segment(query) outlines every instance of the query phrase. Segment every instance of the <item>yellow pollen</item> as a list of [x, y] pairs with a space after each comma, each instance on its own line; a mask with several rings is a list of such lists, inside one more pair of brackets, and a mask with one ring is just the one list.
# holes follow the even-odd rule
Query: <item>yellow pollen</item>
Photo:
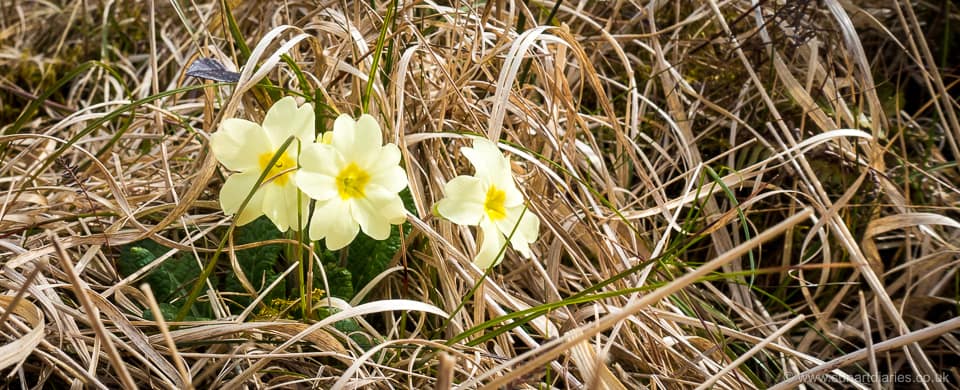
[[341, 198], [345, 200], [352, 198], [360, 198], [365, 196], [364, 191], [371, 178], [369, 174], [354, 163], [350, 163], [347, 167], [342, 170], [337, 176], [336, 181], [338, 192]]
[[506, 197], [506, 193], [495, 186], [491, 186], [487, 192], [484, 203], [484, 209], [489, 218], [494, 221], [500, 220], [506, 217], [505, 203]]
[[[265, 181], [273, 179], [272, 182], [280, 185], [284, 185], [290, 177], [290, 172], [283, 173], [281, 176], [275, 177], [285, 171], [296, 166], [296, 162], [286, 153], [283, 153], [278, 159], [265, 178]], [[262, 153], [258, 158], [260, 169], [260, 173], [266, 170], [268, 165], [276, 152]]]

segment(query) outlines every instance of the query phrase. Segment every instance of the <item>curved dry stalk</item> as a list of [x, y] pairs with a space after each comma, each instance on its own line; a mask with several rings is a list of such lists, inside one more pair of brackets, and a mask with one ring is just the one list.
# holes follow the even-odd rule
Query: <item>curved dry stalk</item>
[[[0, 316], [0, 348], [32, 346], [1, 362], [7, 387], [35, 377], [38, 386], [111, 388], [146, 382], [161, 387], [240, 385], [255, 388], [344, 385], [382, 388], [456, 386], [692, 388], [711, 380], [717, 388], [761, 388], [774, 383], [795, 383], [801, 375], [832, 375], [863, 389], [879, 383], [853, 383], [859, 375], [932, 377], [953, 368], [960, 346], [951, 317], [956, 314], [960, 191], [956, 70], [938, 68], [954, 54], [945, 27], [960, 11], [934, 2], [752, 1], [580, 1], [398, 2], [392, 25], [384, 26], [390, 2], [288, 0], [269, 4], [228, 0], [211, 2], [16, 2], [0, 11], [0, 294], [19, 295], [17, 306]], [[412, 230], [390, 265], [352, 299], [329, 298], [316, 301], [357, 315], [354, 331], [265, 317], [267, 292], [282, 290], [282, 276], [261, 292], [247, 274], [240, 292], [220, 291], [216, 279], [229, 271], [224, 261], [200, 297], [214, 318], [163, 324], [144, 320], [145, 309], [180, 304], [176, 297], [155, 307], [137, 285], [178, 259], [204, 263], [231, 221], [221, 213], [217, 196], [224, 176], [205, 141], [226, 116], [259, 121], [272, 100], [287, 93], [315, 103], [318, 130], [326, 130], [339, 113], [357, 114], [362, 105], [384, 125], [384, 139], [399, 145], [414, 205], [408, 217]], [[505, 262], [486, 276], [470, 263], [482, 239], [478, 229], [453, 225], [431, 213], [449, 179], [471, 172], [460, 151], [470, 134], [490, 137], [510, 159], [519, 186], [542, 223], [532, 260], [507, 250]], [[184, 75], [191, 62], [209, 56], [242, 75], [239, 84], [213, 84]], [[167, 249], [140, 269], [120, 276], [117, 270], [124, 248], [145, 239]], [[373, 303], [450, 315], [444, 318], [378, 307], [375, 313], [355, 310]], [[300, 244], [291, 238], [230, 247], [231, 251]], [[785, 227], [777, 224], [804, 214], [813, 209], [816, 220]], [[956, 386], [957, 374], [928, 385], [933, 388]], [[301, 263], [277, 264], [275, 271], [288, 276]], [[236, 293], [254, 302], [238, 309]], [[75, 301], [66, 290], [82, 286]], [[126, 372], [112, 366], [135, 361]], [[382, 30], [385, 50], [375, 51]]]

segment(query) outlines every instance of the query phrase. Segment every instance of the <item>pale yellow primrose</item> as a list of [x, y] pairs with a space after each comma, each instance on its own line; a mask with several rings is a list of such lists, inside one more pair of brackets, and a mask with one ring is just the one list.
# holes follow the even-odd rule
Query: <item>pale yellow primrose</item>
[[[309, 199], [301, 194], [299, 212], [297, 207], [298, 189], [295, 176], [291, 170], [297, 168], [298, 152], [297, 140], [291, 143], [272, 167], [267, 166], [282, 144], [292, 135], [301, 142], [312, 143], [314, 136], [314, 113], [312, 105], [308, 103], [298, 107], [293, 97], [285, 97], [274, 104], [268, 111], [262, 125], [242, 119], [232, 118], [223, 121], [218, 131], [210, 136], [210, 146], [217, 160], [236, 173], [228, 177], [220, 192], [220, 204], [226, 215], [237, 214], [243, 201], [252, 190], [262, 172], [269, 170], [268, 174], [249, 202], [236, 218], [236, 225], [243, 225], [262, 215], [266, 215], [282, 232], [290, 228], [297, 230], [305, 224], [309, 210]], [[302, 219], [297, 223], [298, 212]]]
[[361, 229], [367, 235], [378, 240], [386, 239], [390, 234], [391, 225], [404, 223], [406, 212], [398, 193], [407, 186], [406, 172], [399, 165], [401, 154], [398, 147], [391, 143], [382, 146], [382, 134], [379, 125], [372, 116], [364, 114], [356, 121], [344, 113], [336, 119], [332, 133], [324, 134], [320, 142], [304, 146], [301, 155], [301, 168], [295, 175], [296, 181], [302, 191], [317, 201], [314, 213], [309, 225], [309, 235], [312, 240], [326, 239], [326, 247], [331, 250], [339, 249], [349, 244]]
[[524, 199], [514, 181], [509, 160], [499, 150], [495, 144], [485, 138], [473, 137], [473, 147], [460, 148], [463, 155], [472, 163], [476, 171], [474, 176], [461, 175], [448, 182], [444, 188], [445, 197], [436, 204], [436, 210], [443, 217], [457, 224], [473, 226], [479, 225], [482, 232], [481, 246], [473, 262], [483, 270], [497, 264], [503, 259], [497, 256], [511, 233], [510, 244], [525, 257], [531, 257], [529, 245], [538, 238], [540, 219], [529, 210], [525, 210]]

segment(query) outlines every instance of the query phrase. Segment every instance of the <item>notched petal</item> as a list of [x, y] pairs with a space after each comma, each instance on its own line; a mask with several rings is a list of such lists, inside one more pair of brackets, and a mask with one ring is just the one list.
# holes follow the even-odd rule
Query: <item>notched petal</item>
[[253, 189], [259, 175], [255, 173], [242, 173], [229, 176], [220, 191], [220, 202], [225, 214], [230, 215], [237, 214], [238, 210], [241, 213], [235, 217], [236, 225], [243, 225], [255, 219], [263, 214], [263, 200], [264, 194], [262, 190], [256, 192], [251, 198], [244, 209], [239, 210], [245, 199]]
[[357, 134], [355, 143], [358, 148], [368, 151], [379, 151], [383, 143], [381, 127], [374, 117], [368, 114], [363, 114], [357, 121], [356, 130]]
[[528, 244], [536, 240], [539, 232], [539, 218], [529, 209], [525, 209], [524, 205], [507, 208], [506, 213], [506, 217], [496, 222], [496, 226], [505, 236], [510, 237], [510, 241], [512, 246], [525, 257], [530, 257], [531, 253], [529, 249]]
[[315, 138], [314, 133], [314, 113], [312, 104], [306, 103], [298, 107], [294, 97], [287, 96], [277, 101], [268, 111], [263, 121], [263, 126], [275, 147], [281, 145], [286, 139], [292, 135], [304, 142], [311, 142]]
[[508, 160], [500, 151], [496, 144], [487, 139], [478, 137], [471, 137], [474, 146], [461, 148], [461, 152], [471, 163], [475, 168], [477, 177], [484, 178], [494, 184], [499, 183], [501, 179], [512, 180], [512, 174]]
[[377, 240], [383, 240], [389, 237], [391, 225], [389, 221], [382, 213], [381, 205], [366, 199], [358, 199], [354, 204], [352, 210], [352, 214], [359, 224], [363, 232], [367, 235]]
[[366, 168], [372, 171], [380, 171], [400, 166], [401, 154], [399, 147], [391, 143], [381, 146], [383, 147], [378, 146], [376, 155], [367, 162]]
[[337, 150], [344, 154], [349, 156], [354, 149], [356, 130], [357, 125], [355, 120], [347, 114], [342, 114], [335, 120], [332, 133], [331, 145]]
[[383, 170], [375, 171], [371, 179], [370, 185], [382, 188], [385, 191], [390, 192], [395, 194], [398, 193], [408, 186], [408, 182], [405, 170], [398, 166], [394, 166]]
[[283, 185], [273, 184], [267, 184], [263, 189], [264, 194], [263, 201], [263, 212], [277, 227], [282, 233], [291, 228], [298, 231], [300, 224], [297, 223], [298, 213], [302, 213], [301, 218], [309, 213], [308, 203], [304, 202], [307, 196], [302, 196], [303, 200], [299, 207], [301, 211], [298, 212], [297, 191], [297, 185], [291, 181]]
[[218, 131], [210, 135], [210, 146], [216, 158], [229, 169], [235, 171], [245, 171], [259, 168], [257, 157], [262, 153], [271, 149], [270, 143], [263, 129], [256, 123], [241, 119], [229, 118], [222, 122]]
[[329, 145], [321, 144], [308, 144], [301, 149], [300, 160], [300, 170], [323, 174], [330, 176], [336, 176], [342, 166], [338, 153], [334, 148]]
[[360, 228], [359, 224], [354, 220], [347, 205], [338, 198], [333, 198], [319, 205], [315, 211], [310, 224], [309, 235], [312, 240], [326, 239], [325, 244], [329, 250], [338, 250], [348, 245], [356, 236]]

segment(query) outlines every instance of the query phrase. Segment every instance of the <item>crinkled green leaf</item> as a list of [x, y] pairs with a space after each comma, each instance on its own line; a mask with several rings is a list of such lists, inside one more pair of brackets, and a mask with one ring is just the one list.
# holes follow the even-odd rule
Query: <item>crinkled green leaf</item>
[[145, 266], [156, 259], [156, 256], [149, 250], [140, 246], [128, 245], [121, 249], [120, 257], [117, 263], [118, 270], [122, 276], [128, 276]]
[[[148, 273], [141, 281], [149, 285], [166, 319], [172, 320], [176, 313], [175, 306], [169, 303], [186, 295], [189, 282], [195, 279], [200, 272], [199, 267], [194, 259], [188, 254], [180, 253], [166, 260]], [[146, 239], [122, 247], [117, 264], [118, 270], [123, 277], [131, 275], [166, 253], [169, 249], [151, 240]], [[189, 317], [200, 320], [208, 317], [210, 313], [196, 312], [194, 316]], [[152, 319], [154, 314], [148, 309], [142, 311], [144, 318]]]
[[[180, 254], [178, 254], [166, 260], [147, 274], [142, 280], [149, 284], [158, 302], [169, 302], [186, 294], [186, 284], [197, 276], [200, 270], [193, 258]], [[169, 250], [151, 240], [142, 240], [123, 247], [117, 265], [121, 275], [126, 276], [132, 274], [150, 263]]]
[[[353, 278], [350, 271], [335, 264], [329, 263], [324, 265], [330, 291], [327, 292], [327, 295], [340, 298], [347, 300], [352, 299], [355, 293], [354, 287], [352, 282]], [[323, 287], [320, 273], [315, 273], [315, 279], [314, 286]]]
[[[254, 248], [236, 251], [237, 260], [246, 277], [256, 291], [260, 291], [271, 284], [278, 276], [275, 267], [280, 257], [282, 245], [265, 245]], [[241, 245], [280, 238], [281, 234], [267, 217], [261, 217], [252, 222], [236, 229], [234, 235], [234, 241], [236, 245]], [[230, 292], [245, 293], [239, 280], [233, 273], [228, 273], [225, 282], [225, 290]], [[285, 291], [285, 282], [281, 281], [280, 285], [272, 289], [266, 298], [267, 303], [274, 298], [284, 297]], [[245, 295], [238, 295], [233, 297], [234, 301], [244, 307], [250, 304], [253, 297]]]

